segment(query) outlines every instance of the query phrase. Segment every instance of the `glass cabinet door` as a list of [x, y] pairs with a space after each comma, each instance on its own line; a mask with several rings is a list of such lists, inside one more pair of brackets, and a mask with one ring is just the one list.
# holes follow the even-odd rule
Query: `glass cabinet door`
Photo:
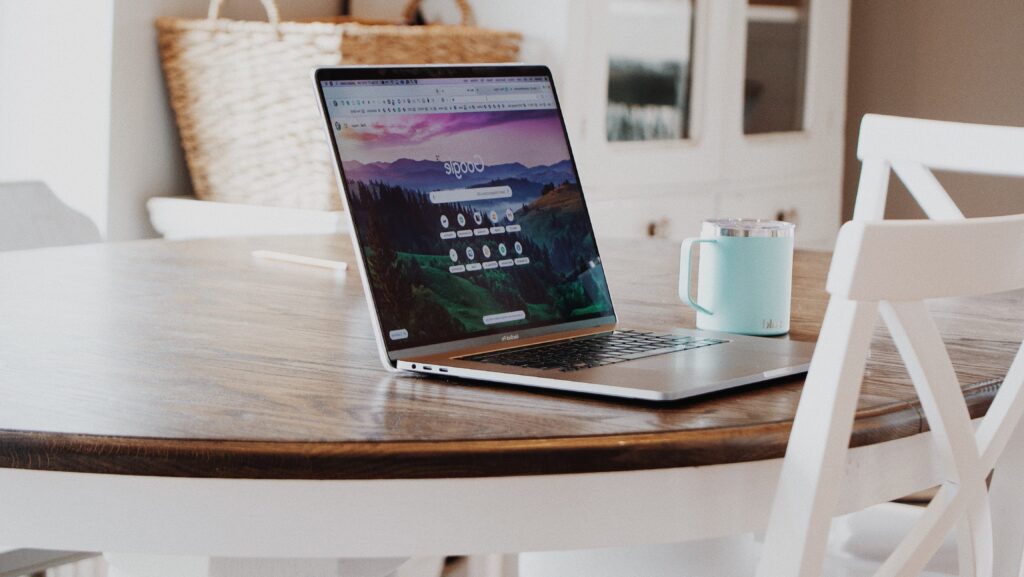
[[692, 66], [693, 0], [609, 0], [608, 17], [612, 32], [607, 39], [608, 63], [606, 137], [609, 142], [686, 139], [689, 134], [689, 115], [690, 80]]
[[679, 183], [711, 179], [718, 172], [720, 131], [709, 119], [721, 117], [725, 105], [720, 99], [712, 102], [708, 98], [709, 75], [726, 54], [708, 46], [711, 9], [716, 0], [574, 0], [577, 19], [587, 38], [578, 56], [584, 89], [579, 91], [585, 113], [578, 141], [584, 143], [577, 158], [591, 198], [617, 198], [625, 190], [641, 190], [650, 195], [671, 194], [679, 190]]
[[809, 0], [749, 0], [747, 6], [747, 27], [743, 113], [743, 132], [747, 134], [799, 131], [804, 129], [804, 108], [807, 66], [808, 22]]

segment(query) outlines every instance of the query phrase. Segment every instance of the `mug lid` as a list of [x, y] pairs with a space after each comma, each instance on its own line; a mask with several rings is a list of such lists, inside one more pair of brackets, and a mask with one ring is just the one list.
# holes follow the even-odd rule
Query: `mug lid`
[[702, 236], [717, 237], [793, 237], [795, 225], [784, 221], [741, 218], [724, 218], [722, 219], [710, 219], [702, 222]]

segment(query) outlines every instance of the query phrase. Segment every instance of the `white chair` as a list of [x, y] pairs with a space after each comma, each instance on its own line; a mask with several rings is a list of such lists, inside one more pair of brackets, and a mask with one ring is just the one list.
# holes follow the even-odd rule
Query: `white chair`
[[[793, 428], [758, 571], [758, 577], [820, 576], [870, 338], [877, 315], [882, 316], [907, 366], [927, 417], [946, 478], [934, 499], [876, 574], [890, 576], [918, 575], [955, 526], [961, 575], [1009, 577], [1020, 573], [1024, 518], [1024, 499], [1019, 490], [1024, 471], [1024, 427], [1016, 427], [1024, 410], [1024, 353], [1019, 351], [994, 402], [975, 433], [945, 346], [922, 301], [931, 298], [976, 295], [1024, 288], [1024, 215], [966, 220], [929, 169], [1016, 176], [1024, 176], [1024, 129], [975, 125], [869, 115], [863, 120], [858, 154], [864, 163], [853, 221], [841, 229], [828, 284], [831, 300]], [[882, 221], [890, 170], [897, 174], [932, 221]], [[998, 462], [990, 492], [985, 480]], [[1014, 449], [1000, 458], [1013, 437]], [[988, 493], [999, 503], [993, 512]]]
[[70, 208], [58, 199], [43, 182], [0, 183], [0, 251], [80, 244], [102, 241], [98, 228], [88, 217]]

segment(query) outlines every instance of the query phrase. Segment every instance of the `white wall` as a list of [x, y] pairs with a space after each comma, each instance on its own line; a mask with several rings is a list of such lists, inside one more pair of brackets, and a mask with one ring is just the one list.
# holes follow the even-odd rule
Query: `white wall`
[[[145, 211], [145, 200], [153, 196], [189, 194], [191, 189], [162, 79], [153, 23], [158, 16], [205, 17], [209, 0], [0, 0], [0, 180], [36, 179], [46, 181], [63, 200], [91, 217], [110, 241], [155, 236]], [[337, 14], [339, 0], [278, 0], [282, 18], [291, 19]], [[263, 10], [257, 0], [225, 2], [224, 16], [239, 19], [263, 19]]]

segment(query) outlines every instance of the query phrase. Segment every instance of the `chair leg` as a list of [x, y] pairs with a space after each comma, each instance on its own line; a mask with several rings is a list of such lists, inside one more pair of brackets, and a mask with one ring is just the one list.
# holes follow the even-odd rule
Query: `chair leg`
[[964, 519], [958, 525], [956, 531], [956, 535], [958, 558], [959, 565], [958, 572], [958, 577], [978, 577], [975, 569], [977, 564], [976, 555], [976, 551], [973, 544], [973, 537], [968, 519]]
[[993, 472], [990, 493], [992, 507], [995, 560], [994, 575], [1024, 576], [1024, 561], [1021, 556], [1024, 552], [1024, 525], [1020, 521], [1024, 512], [1024, 493], [1019, 489], [1024, 478], [1024, 425], [1018, 424]]
[[878, 304], [850, 301], [833, 297], [830, 302], [797, 411], [775, 497], [762, 555], [757, 568], [757, 577], [773, 577], [781, 575], [804, 577], [821, 574], [832, 517], [842, 482], [842, 475], [873, 326], [877, 316]]

